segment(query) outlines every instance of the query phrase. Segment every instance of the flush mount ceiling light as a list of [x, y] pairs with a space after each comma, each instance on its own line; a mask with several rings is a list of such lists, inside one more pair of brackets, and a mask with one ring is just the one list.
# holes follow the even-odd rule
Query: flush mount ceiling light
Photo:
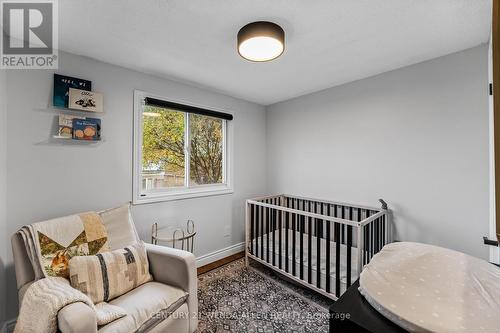
[[248, 60], [258, 62], [270, 61], [278, 57], [283, 53], [285, 45], [285, 34], [283, 29], [278, 25], [274, 23], [265, 21], [251, 22], [240, 29], [237, 36], [238, 52], [242, 57]]

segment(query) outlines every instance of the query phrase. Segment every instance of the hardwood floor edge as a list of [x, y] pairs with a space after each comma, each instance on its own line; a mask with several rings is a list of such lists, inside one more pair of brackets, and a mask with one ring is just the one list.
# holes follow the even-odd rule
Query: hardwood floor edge
[[208, 272], [212, 270], [220, 267], [234, 261], [244, 257], [246, 252], [242, 251], [237, 253], [236, 253], [227, 257], [220, 259], [211, 263], [197, 268], [197, 275], [200, 275]]

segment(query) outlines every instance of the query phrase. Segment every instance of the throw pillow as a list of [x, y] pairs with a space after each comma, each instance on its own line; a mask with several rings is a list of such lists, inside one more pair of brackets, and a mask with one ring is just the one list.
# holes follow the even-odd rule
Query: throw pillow
[[149, 270], [149, 266], [145, 245], [141, 242], [129, 246], [121, 249], [97, 254], [93, 256], [87, 256], [73, 257], [69, 262], [69, 272], [71, 285], [85, 294], [96, 304], [102, 302], [106, 302], [126, 293], [131, 290], [143, 284], [152, 280]]

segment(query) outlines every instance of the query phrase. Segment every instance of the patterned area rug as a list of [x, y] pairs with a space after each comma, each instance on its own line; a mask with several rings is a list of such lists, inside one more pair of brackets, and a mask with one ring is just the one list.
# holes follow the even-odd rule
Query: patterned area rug
[[324, 332], [328, 332], [328, 307], [331, 302], [322, 297], [294, 285], [282, 279], [272, 271], [264, 267], [245, 267], [244, 259], [241, 259], [199, 276], [199, 327], [197, 332]]

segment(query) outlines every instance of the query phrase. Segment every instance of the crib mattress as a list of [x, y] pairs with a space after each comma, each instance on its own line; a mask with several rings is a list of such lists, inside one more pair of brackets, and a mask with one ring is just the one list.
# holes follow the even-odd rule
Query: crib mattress
[[[300, 267], [300, 232], [295, 231], [288, 229], [289, 244], [288, 249], [288, 257], [286, 257], [285, 246], [285, 234], [287, 230], [281, 228], [282, 236], [282, 252], [279, 251], [279, 241], [278, 230], [275, 231], [276, 234], [273, 251], [273, 238], [272, 233], [263, 235], [262, 237], [258, 237], [259, 249], [259, 258], [260, 254], [261, 238], [264, 241], [263, 246], [264, 260], [266, 259], [267, 247], [267, 238], [269, 235], [269, 261], [272, 262], [272, 253], [275, 257], [275, 265], [278, 266], [280, 255], [282, 259], [282, 269], [285, 270], [285, 260], [288, 260], [289, 268], [289, 272], [292, 273], [293, 255], [295, 255], [296, 276], [299, 277]], [[340, 270], [341, 294], [346, 290], [347, 274], [347, 245], [340, 244]], [[326, 273], [326, 239], [320, 238], [321, 253], [319, 262], [320, 264], [320, 283], [321, 289], [325, 289], [327, 276]], [[335, 293], [336, 273], [335, 275], [336, 263], [336, 243], [330, 240], [330, 292]], [[318, 265], [317, 254], [317, 238], [311, 235], [311, 256], [312, 276], [311, 283], [317, 287], [317, 269]], [[308, 235], [303, 233], [303, 280], [308, 281], [308, 268], [309, 264], [308, 257]], [[358, 278], [357, 265], [357, 247], [351, 246], [351, 284]], [[293, 239], [294, 235], [296, 242], [295, 254], [292, 250]]]
[[374, 308], [394, 323], [412, 332], [500, 332], [500, 268], [487, 262], [456, 251], [429, 245], [407, 242], [387, 244], [365, 267], [360, 277], [360, 292]]

